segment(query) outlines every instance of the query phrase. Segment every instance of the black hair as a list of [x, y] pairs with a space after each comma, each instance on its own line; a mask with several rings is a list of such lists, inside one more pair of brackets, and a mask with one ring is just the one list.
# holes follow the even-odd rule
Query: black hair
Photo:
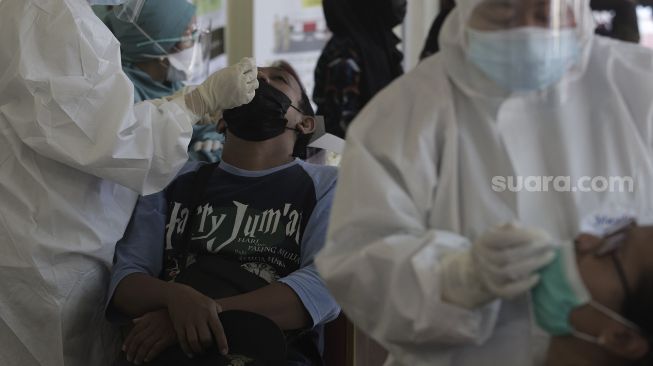
[[302, 92], [301, 99], [299, 104], [299, 108], [305, 116], [306, 115], [313, 117], [315, 116], [315, 112], [308, 96], [303, 87], [302, 88]]
[[301, 90], [301, 99], [298, 107], [304, 115], [315, 116], [315, 112], [313, 108], [309, 97], [307, 94], [303, 84], [300, 79], [295, 69], [287, 62], [282, 60], [277, 60], [279, 61], [274, 62], [272, 67], [280, 69], [290, 74], [295, 80], [299, 86]]
[[[301, 98], [299, 102], [298, 108], [303, 115], [313, 117], [316, 115], [308, 95], [307, 94], [303, 84], [294, 68], [288, 63], [282, 60], [275, 62], [274, 66], [285, 71], [293, 77], [301, 89]], [[313, 133], [308, 134], [299, 134], [294, 147], [293, 156], [305, 160], [312, 153], [307, 146], [312, 137]]]

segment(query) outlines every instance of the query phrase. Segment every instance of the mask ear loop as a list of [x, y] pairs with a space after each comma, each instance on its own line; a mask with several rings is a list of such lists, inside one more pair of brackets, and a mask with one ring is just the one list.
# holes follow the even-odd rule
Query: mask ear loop
[[589, 305], [593, 307], [612, 319], [630, 328], [639, 332], [640, 330], [638, 326], [613, 310], [603, 305], [592, 300]]
[[[618, 322], [638, 332], [641, 332], [640, 328], [635, 324], [613, 310], [591, 299], [589, 305], [599, 311], [613, 320]], [[616, 252], [611, 252], [611, 257], [617, 273], [625, 293], [625, 298], [630, 297], [630, 290], [628, 281], [623, 267], [617, 257]], [[599, 338], [576, 330], [572, 328], [572, 335], [582, 340], [599, 345], [602, 343]]]
[[[588, 305], [592, 307], [607, 316], [613, 320], [626, 326], [636, 331], [641, 333], [641, 332], [638, 326], [611, 309], [593, 300], [592, 299]], [[602, 343], [599, 337], [593, 336], [583, 332], [578, 331], [572, 327], [571, 334], [575, 337], [580, 339], [594, 344], [601, 345]]]
[[[297, 138], [293, 152], [293, 156], [297, 157], [301, 159], [306, 159], [306, 149], [310, 140], [310, 134], [304, 134], [298, 127], [292, 128], [286, 127], [287, 130], [293, 131], [297, 134]], [[306, 114], [303, 111], [291, 104], [290, 103], [290, 108], [292, 108], [298, 112], [303, 116]]]
[[599, 345], [601, 344], [601, 342], [598, 337], [592, 336], [588, 334], [581, 332], [578, 331], [572, 328], [571, 333], [573, 336], [577, 338], [585, 341], [591, 343]]
[[[298, 136], [304, 135], [303, 134], [301, 130], [299, 130], [296, 126], [295, 128], [285, 127], [285, 129], [290, 130], [296, 132]], [[300, 109], [296, 107], [291, 103], [289, 107], [295, 110], [301, 114], [303, 117], [304, 113], [304, 112], [300, 110]]]
[[302, 111], [298, 108], [291, 104], [290, 103], [290, 108], [292, 108], [301, 114], [304, 115], [304, 112]]

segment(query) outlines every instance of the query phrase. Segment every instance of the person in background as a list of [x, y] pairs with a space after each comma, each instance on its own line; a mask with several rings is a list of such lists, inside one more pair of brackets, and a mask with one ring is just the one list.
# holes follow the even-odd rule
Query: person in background
[[[653, 69], [653, 50], [596, 36], [589, 0], [459, 0], [444, 24], [440, 38], [441, 50], [384, 90], [361, 112], [349, 130], [325, 248], [317, 256], [315, 265], [350, 320], [390, 351], [386, 365], [437, 366], [539, 366], [545, 364], [551, 335], [572, 337], [599, 347], [598, 330], [586, 326], [574, 330], [558, 303], [566, 304], [565, 311], [584, 304], [607, 315], [629, 314], [619, 303], [608, 302], [598, 293], [588, 295], [585, 287], [556, 286], [557, 280], [566, 285], [576, 283], [573, 240], [591, 223], [597, 237], [604, 237], [605, 225], [630, 216], [643, 226], [653, 223]], [[635, 333], [632, 323], [646, 324], [646, 318], [614, 316], [617, 324], [628, 326], [627, 338]], [[647, 344], [633, 336], [633, 360], [645, 356]], [[616, 270], [606, 267], [605, 275], [619, 282]], [[572, 293], [561, 300], [551, 288]], [[641, 288], [633, 275], [632, 290]]]
[[[288, 365], [315, 365], [310, 349], [319, 355], [317, 340], [323, 324], [337, 316], [340, 310], [314, 268], [313, 257], [324, 245], [332, 197], [336, 185], [337, 168], [313, 165], [293, 157], [295, 152], [306, 147], [304, 135], [312, 134], [315, 127], [314, 113], [308, 98], [293, 75], [281, 68], [260, 68], [260, 86], [252, 103], [225, 112], [220, 124], [227, 134], [222, 162], [214, 166], [193, 225], [187, 260], [183, 254], [185, 218], [189, 193], [199, 189], [194, 178], [198, 163], [188, 163], [189, 172], [181, 175], [162, 193], [141, 198], [125, 236], [117, 246], [107, 310], [110, 319], [117, 320], [120, 314], [139, 319], [124, 346], [128, 360], [138, 364], [152, 360], [165, 348], [179, 343], [186, 353], [198, 356], [205, 349], [217, 344], [219, 350], [228, 349], [228, 342], [219, 326], [218, 313], [223, 310], [243, 310], [260, 314], [272, 320], [283, 330], [304, 330], [307, 342], [298, 344], [289, 355]], [[216, 259], [235, 264], [237, 270], [250, 272], [265, 281], [265, 286], [253, 291], [223, 298], [212, 299], [190, 286], [175, 282], [192, 263]]]
[[[186, 0], [145, 0], [139, 16], [135, 24], [121, 20], [111, 11], [105, 18], [106, 24], [120, 42], [123, 70], [134, 85], [134, 101], [138, 102], [172, 95], [182, 89], [192, 76], [185, 70], [193, 55], [193, 49], [197, 44], [198, 32], [195, 16], [197, 7]], [[216, 131], [215, 123], [198, 123], [193, 128], [193, 133], [189, 147], [189, 159], [197, 161], [215, 162], [220, 158], [224, 136]]]
[[115, 331], [102, 317], [103, 303], [115, 246], [125, 230], [139, 195], [160, 191], [174, 178], [187, 160], [187, 150], [193, 126], [202, 116], [250, 102], [257, 86], [255, 63], [246, 62], [218, 71], [196, 88], [169, 98], [134, 103], [134, 87], [122, 70], [119, 43], [92, 10], [90, 4], [117, 5], [121, 0], [1, 0], [0, 6], [0, 117], [0, 307], [0, 364], [27, 366], [110, 366], [117, 353]]
[[406, 13], [407, 0], [324, 0], [323, 6], [327, 24], [333, 35], [325, 47], [318, 61], [315, 72], [315, 87], [313, 93], [313, 100], [317, 106], [317, 114], [324, 116], [327, 132], [343, 138], [350, 123], [358, 113], [374, 95], [403, 73], [402, 63], [403, 55], [397, 48], [400, 39], [393, 33], [393, 28], [402, 23]]

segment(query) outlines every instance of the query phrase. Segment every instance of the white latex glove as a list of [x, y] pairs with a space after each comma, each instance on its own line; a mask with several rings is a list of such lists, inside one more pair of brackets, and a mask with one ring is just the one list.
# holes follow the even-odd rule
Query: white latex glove
[[554, 247], [551, 238], [544, 232], [538, 229], [520, 227], [514, 224], [506, 224], [489, 230], [478, 238], [470, 250], [449, 255], [443, 258], [440, 267], [440, 274], [443, 300], [471, 309], [485, 304], [497, 298], [509, 299], [525, 293], [537, 284], [539, 280], [538, 270], [550, 263], [555, 257]]
[[187, 106], [192, 112], [198, 116], [203, 116], [207, 114], [213, 114], [226, 109], [231, 109], [250, 102], [253, 98], [258, 87], [258, 83], [257, 76], [258, 72], [254, 58], [244, 58], [236, 64], [220, 70], [214, 73], [210, 76], [194, 90], [185, 96], [185, 101]]

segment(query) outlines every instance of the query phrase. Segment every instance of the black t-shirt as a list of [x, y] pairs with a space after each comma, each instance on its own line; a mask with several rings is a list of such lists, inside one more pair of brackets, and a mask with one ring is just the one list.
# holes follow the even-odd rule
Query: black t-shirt
[[[234, 174], [218, 167], [213, 171], [204, 195], [194, 215], [192, 226], [192, 233], [186, 266], [192, 264], [197, 255], [218, 255], [225, 259], [238, 263], [245, 269], [269, 282], [275, 281], [299, 269], [300, 264], [302, 236], [316, 204], [316, 194], [313, 180], [298, 163], [287, 168], [262, 176], [247, 176]], [[166, 191], [168, 206], [164, 279], [169, 280], [174, 279], [181, 269], [183, 232], [188, 221], [190, 196], [197, 187], [193, 187], [195, 171], [181, 176]]]

